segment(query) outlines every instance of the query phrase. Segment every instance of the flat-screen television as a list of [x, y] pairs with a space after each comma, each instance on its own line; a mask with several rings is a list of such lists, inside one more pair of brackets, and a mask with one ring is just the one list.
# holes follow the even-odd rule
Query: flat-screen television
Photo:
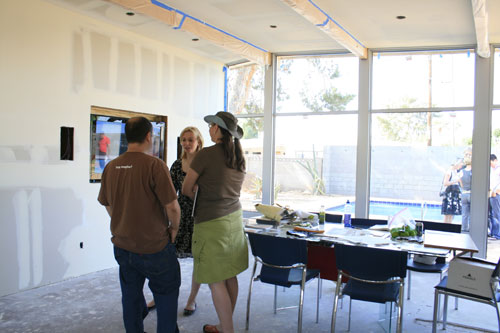
[[[125, 134], [125, 123], [129, 118], [105, 115], [91, 114], [90, 117], [91, 139], [90, 150], [90, 182], [100, 182], [102, 173], [107, 163], [126, 151], [128, 146]], [[153, 128], [153, 145], [152, 150], [148, 153], [165, 161], [165, 139], [166, 123], [162, 121], [158, 122], [151, 121]]]

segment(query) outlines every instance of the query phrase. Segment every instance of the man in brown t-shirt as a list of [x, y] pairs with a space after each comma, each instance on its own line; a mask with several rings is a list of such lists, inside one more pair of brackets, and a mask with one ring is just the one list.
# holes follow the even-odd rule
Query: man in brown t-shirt
[[152, 125], [145, 117], [136, 117], [128, 120], [125, 127], [125, 132], [129, 146], [126, 152], [107, 164], [102, 175], [101, 186], [98, 201], [105, 206], [111, 218], [111, 232], [115, 258], [120, 267], [120, 281], [122, 293], [123, 321], [127, 332], [143, 332], [143, 320], [148, 311], [143, 293], [144, 282], [147, 277], [157, 308], [157, 332], [178, 332], [177, 323], [177, 305], [180, 283], [180, 269], [176, 254], [174, 242], [180, 224], [180, 210], [168, 167], [163, 161], [148, 154], [152, 147]]

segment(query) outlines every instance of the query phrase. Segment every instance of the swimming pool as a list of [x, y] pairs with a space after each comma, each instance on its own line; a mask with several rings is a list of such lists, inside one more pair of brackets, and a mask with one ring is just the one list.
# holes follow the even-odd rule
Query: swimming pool
[[[420, 219], [432, 221], [442, 221], [444, 217], [441, 213], [441, 205], [426, 203], [422, 210], [422, 203], [395, 202], [385, 201], [370, 201], [369, 208], [369, 216], [386, 218], [395, 214], [404, 208], [408, 208], [413, 218], [420, 220]], [[332, 212], [343, 213], [344, 209], [344, 205], [338, 205], [340, 206], [330, 207], [325, 211]], [[461, 216], [454, 216], [453, 222], [461, 223]], [[355, 210], [355, 203], [352, 203], [354, 213]], [[423, 210], [423, 218], [421, 215]]]

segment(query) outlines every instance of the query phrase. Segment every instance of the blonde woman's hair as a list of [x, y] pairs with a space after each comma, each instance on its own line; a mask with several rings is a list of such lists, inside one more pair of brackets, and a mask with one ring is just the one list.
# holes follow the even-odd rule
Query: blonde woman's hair
[[[198, 146], [197, 147], [196, 152], [200, 151], [203, 147], [204, 141], [201, 133], [197, 128], [193, 126], [190, 126], [185, 128], [181, 131], [180, 136], [180, 137], [182, 141], [182, 137], [186, 132], [190, 132], [193, 133], [195, 137], [198, 142]], [[186, 153], [182, 147], [181, 159], [187, 158], [186, 157]]]

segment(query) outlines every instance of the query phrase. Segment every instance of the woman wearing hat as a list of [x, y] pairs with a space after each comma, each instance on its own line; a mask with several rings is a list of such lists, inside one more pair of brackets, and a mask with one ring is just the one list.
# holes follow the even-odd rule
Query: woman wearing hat
[[222, 332], [227, 333], [234, 332], [232, 316], [235, 307], [238, 294], [238, 286], [237, 275], [248, 268], [248, 249], [243, 227], [241, 205], [239, 199], [241, 189], [245, 174], [245, 161], [239, 140], [243, 135], [243, 130], [237, 124], [237, 119], [230, 112], [219, 112], [215, 115], [210, 115], [203, 118], [209, 125], [210, 136], [215, 145], [202, 149], [195, 157], [191, 164], [184, 181], [182, 191], [184, 195], [194, 198], [197, 190], [195, 206], [195, 221], [192, 245], [192, 250], [194, 261], [193, 276], [196, 282], [209, 284], [214, 304], [219, 319], [220, 325], [203, 325], [203, 332]]

